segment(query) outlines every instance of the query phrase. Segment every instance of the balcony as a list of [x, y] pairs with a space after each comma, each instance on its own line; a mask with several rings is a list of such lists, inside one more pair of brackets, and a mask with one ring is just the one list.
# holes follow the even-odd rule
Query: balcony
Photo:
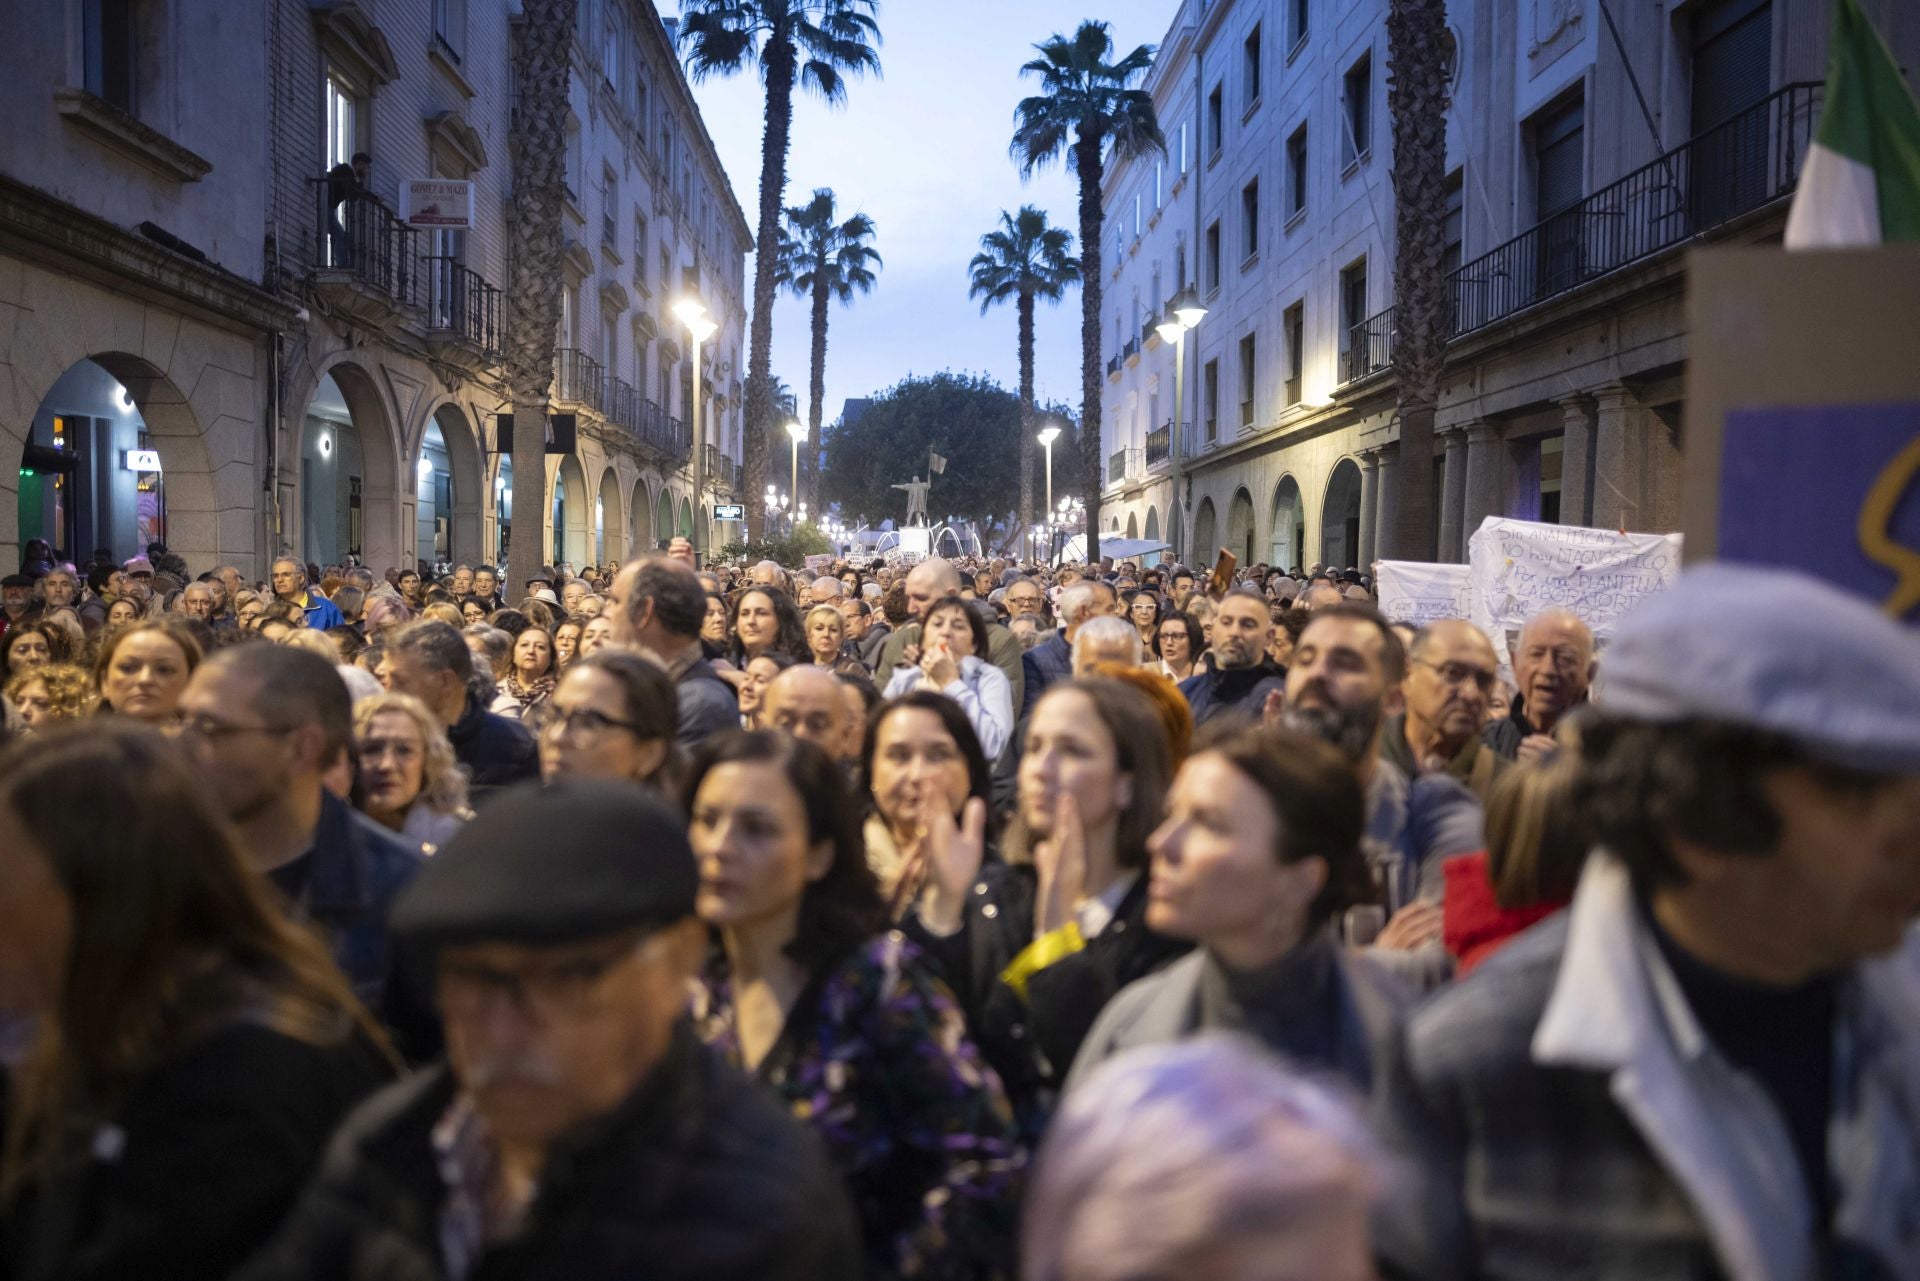
[[1141, 340], [1136, 337], [1127, 342], [1122, 353], [1122, 357], [1129, 366], [1137, 363], [1141, 347]]
[[638, 430], [639, 407], [643, 402], [637, 390], [618, 376], [608, 375], [604, 382], [601, 401], [602, 412], [609, 425], [630, 432]]
[[604, 392], [604, 372], [601, 364], [581, 350], [563, 347], [556, 352], [556, 366], [553, 401], [556, 410], [603, 412]]
[[704, 466], [699, 479], [701, 486], [718, 482], [722, 475], [721, 451], [716, 445], [709, 443], [703, 445]]
[[452, 257], [430, 256], [421, 259], [426, 283], [428, 340], [440, 358], [475, 371], [499, 360], [505, 335], [501, 291]]
[[322, 178], [315, 180], [315, 261], [314, 286], [317, 295], [331, 307], [373, 325], [384, 325], [403, 309], [421, 306], [420, 251], [421, 232], [400, 222], [376, 196], [360, 188]]
[[[1792, 194], [1810, 142], [1824, 88], [1819, 82], [1792, 84], [1463, 266], [1446, 276], [1449, 339], [1467, 335], [1675, 247]], [[1393, 307], [1352, 326], [1341, 360], [1342, 382], [1353, 382], [1391, 366], [1396, 328]]]
[[1120, 357], [1116, 356], [1108, 359], [1106, 363], [1106, 373], [1110, 379], [1117, 379], [1119, 375], [1121, 367]]
[[745, 493], [744, 464], [736, 463], [732, 470], [732, 491], [736, 496]]
[[1108, 484], [1118, 484], [1124, 480], [1126, 475], [1126, 449], [1114, 451], [1110, 456], [1108, 467]]
[[1144, 452], [1144, 461], [1146, 469], [1151, 470], [1168, 462], [1171, 455], [1171, 423], [1149, 432], [1146, 437]]

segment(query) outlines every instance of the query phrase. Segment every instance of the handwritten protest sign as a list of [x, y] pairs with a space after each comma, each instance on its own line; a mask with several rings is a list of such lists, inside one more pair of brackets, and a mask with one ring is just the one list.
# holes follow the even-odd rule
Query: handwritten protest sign
[[1391, 621], [1409, 623], [1418, 628], [1441, 618], [1470, 618], [1470, 569], [1468, 565], [1383, 560], [1375, 563], [1378, 600], [1381, 611]]
[[1625, 533], [1489, 517], [1470, 538], [1470, 618], [1505, 650], [1528, 617], [1552, 607], [1569, 609], [1589, 625], [1598, 641], [1605, 643], [1618, 620], [1639, 600], [1673, 582], [1681, 567], [1681, 535]]

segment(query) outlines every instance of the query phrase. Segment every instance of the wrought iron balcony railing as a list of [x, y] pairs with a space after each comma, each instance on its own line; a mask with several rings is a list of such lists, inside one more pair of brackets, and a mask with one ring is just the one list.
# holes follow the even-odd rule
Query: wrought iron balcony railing
[[[1447, 277], [1448, 339], [1468, 334], [1672, 248], [1792, 193], [1811, 140], [1825, 86], [1817, 81], [1789, 85], [1450, 273]], [[1391, 308], [1351, 326], [1341, 361], [1342, 382], [1352, 382], [1391, 365], [1396, 311]]]
[[1146, 467], [1150, 469], [1168, 461], [1171, 454], [1171, 422], [1148, 433], [1146, 437], [1144, 454]]
[[359, 284], [403, 305], [420, 306], [420, 231], [404, 224], [372, 193], [353, 185], [327, 178], [316, 179], [315, 266], [322, 271], [344, 273]]
[[504, 322], [501, 291], [454, 258], [441, 256], [428, 256], [422, 259], [426, 281], [428, 329], [446, 334], [489, 356], [500, 356], [504, 339]]
[[600, 363], [583, 351], [571, 348], [563, 348], [556, 351], [555, 401], [580, 406], [598, 412], [602, 410], [604, 395], [603, 379], [604, 372]]

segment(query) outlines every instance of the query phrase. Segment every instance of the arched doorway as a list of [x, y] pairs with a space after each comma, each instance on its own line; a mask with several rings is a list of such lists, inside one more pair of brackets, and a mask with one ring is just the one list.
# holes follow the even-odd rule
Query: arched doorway
[[1271, 565], [1281, 569], [1304, 568], [1304, 508], [1298, 484], [1290, 474], [1279, 482], [1274, 496], [1269, 558]]
[[1197, 564], [1209, 564], [1217, 552], [1217, 525], [1215, 509], [1211, 498], [1203, 498], [1196, 511], [1194, 527], [1193, 555]]
[[1242, 567], [1253, 565], [1257, 559], [1254, 552], [1254, 510], [1250, 495], [1244, 487], [1236, 491], [1230, 503], [1225, 544], [1239, 559]]
[[1336, 465], [1329, 479], [1323, 508], [1321, 561], [1330, 568], [1358, 567], [1360, 538], [1361, 496], [1361, 475], [1359, 467], [1351, 458], [1344, 458]]
[[567, 455], [561, 458], [555, 472], [551, 527], [552, 533], [552, 564], [568, 562], [577, 570], [589, 561], [589, 522], [593, 501], [577, 456]]
[[426, 425], [415, 469], [416, 513], [415, 549], [418, 557], [436, 566], [449, 563], [452, 558], [454, 505], [452, 472], [445, 437], [436, 418]]
[[322, 565], [343, 563], [348, 556], [377, 572], [412, 562], [413, 530], [400, 528], [401, 458], [385, 405], [372, 377], [360, 366], [344, 361], [333, 364], [318, 378], [301, 420], [297, 498], [294, 511], [281, 514], [290, 535], [297, 531], [297, 552], [306, 560]]
[[1127, 517], [1126, 532], [1126, 538], [1130, 540], [1138, 540], [1138, 527], [1137, 514], [1130, 512]]
[[690, 500], [682, 498], [679, 526], [677, 536], [691, 540], [693, 533], [693, 514]]
[[504, 567], [507, 563], [511, 537], [513, 474], [510, 455], [503, 453], [499, 456], [498, 470], [493, 481], [496, 517], [496, 536], [493, 551], [496, 564]]
[[[18, 465], [17, 536], [21, 547], [33, 539], [45, 539], [59, 559], [84, 565], [93, 552], [105, 549], [116, 561], [144, 553], [149, 543], [162, 542], [184, 556], [200, 551], [192, 568], [203, 568], [213, 548], [194, 549], [190, 525], [170, 530], [166, 476], [205, 471], [205, 454], [197, 430], [178, 395], [156, 370], [148, 374], [138, 358], [105, 356], [77, 361], [49, 386], [29, 425]], [[162, 417], [172, 411], [193, 433], [176, 441], [163, 435], [149, 416]], [[111, 363], [132, 380], [131, 386], [108, 368]], [[205, 483], [194, 487], [212, 495]]]
[[438, 565], [468, 562], [482, 553], [484, 510], [480, 500], [486, 465], [465, 413], [457, 404], [441, 405], [427, 422], [414, 465], [415, 507], [415, 545], [417, 557]]
[[629, 507], [630, 523], [626, 553], [628, 558], [639, 558], [652, 548], [651, 525], [653, 518], [652, 504], [644, 478], [637, 478], [632, 489]]
[[674, 534], [674, 505], [670, 491], [664, 485], [659, 492], [656, 502], [653, 537], [656, 548], [664, 549]]

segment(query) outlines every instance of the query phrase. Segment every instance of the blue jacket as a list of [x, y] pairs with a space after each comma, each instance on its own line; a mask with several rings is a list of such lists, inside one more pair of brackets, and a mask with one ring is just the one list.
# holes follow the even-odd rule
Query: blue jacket
[[1023, 721], [1029, 716], [1040, 697], [1052, 683], [1070, 678], [1072, 673], [1072, 648], [1061, 630], [1057, 630], [1047, 640], [1022, 654], [1023, 684], [1020, 717]]
[[295, 908], [322, 930], [359, 1000], [393, 1031], [403, 1053], [417, 1062], [438, 1050], [439, 1032], [414, 975], [404, 975], [387, 931], [387, 917], [391, 903], [425, 863], [417, 848], [369, 820], [331, 793], [323, 793], [321, 813], [310, 854], [312, 862], [304, 892]]
[[307, 593], [308, 603], [304, 608], [307, 628], [318, 631], [325, 631], [343, 624], [344, 618], [337, 606], [332, 601], [309, 588]]
[[1284, 690], [1285, 672], [1269, 661], [1264, 661], [1255, 667], [1201, 672], [1179, 683], [1178, 688], [1189, 704], [1196, 728], [1221, 715], [1238, 713], [1255, 722], [1259, 721], [1268, 694]]

